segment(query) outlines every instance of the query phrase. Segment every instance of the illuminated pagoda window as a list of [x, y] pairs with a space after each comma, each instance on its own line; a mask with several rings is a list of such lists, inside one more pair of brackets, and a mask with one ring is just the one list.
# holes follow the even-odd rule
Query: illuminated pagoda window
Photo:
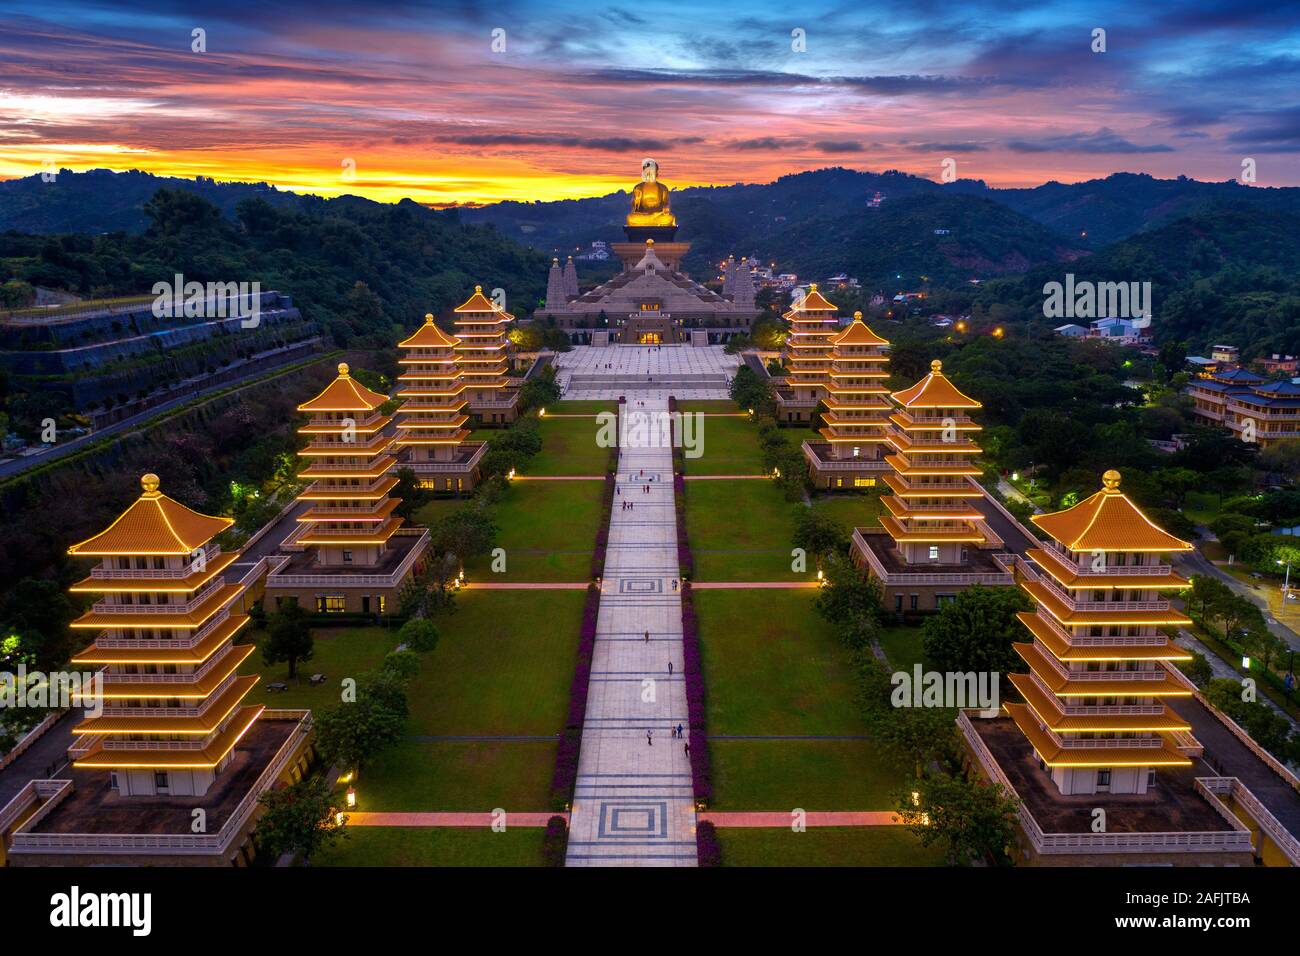
[[906, 565], [942, 564], [949, 565], [965, 564], [967, 550], [989, 543], [982, 527], [983, 515], [972, 502], [984, 494], [975, 479], [982, 472], [975, 459], [981, 450], [972, 439], [981, 428], [968, 415], [982, 405], [962, 393], [943, 373], [941, 361], [932, 361], [930, 373], [916, 385], [891, 395], [898, 408], [890, 416], [890, 441], [896, 451], [885, 458], [895, 472], [883, 477], [892, 494], [881, 499], [887, 511], [879, 519]]
[[311, 440], [299, 453], [308, 463], [299, 476], [312, 482], [297, 499], [310, 505], [298, 518], [302, 529], [292, 538], [295, 545], [312, 548], [320, 566], [372, 567], [382, 562], [388, 542], [404, 521], [395, 511], [401, 500], [388, 496], [399, 480], [389, 472], [396, 460], [387, 450], [391, 440], [383, 431], [393, 419], [380, 410], [388, 397], [365, 387], [351, 377], [347, 363], [338, 365], [338, 376], [319, 395], [297, 408], [311, 417], [298, 432]]
[[518, 389], [509, 383], [508, 373], [506, 328], [514, 317], [484, 295], [481, 286], [476, 286], [474, 294], [464, 303], [455, 309], [456, 343], [454, 347], [462, 376], [469, 413], [481, 422], [502, 424], [512, 422], [517, 415]]
[[1030, 673], [1009, 675], [1025, 703], [1005, 705], [1061, 794], [1146, 793], [1151, 769], [1189, 766], [1202, 749], [1190, 732], [1190, 725], [1165, 702], [1192, 695], [1194, 687], [1173, 664], [1192, 658], [1158, 629], [1191, 624], [1190, 619], [1173, 609], [1160, 591], [1184, 588], [1188, 582], [1172, 570], [1166, 555], [1193, 547], [1156, 526], [1120, 489], [1121, 474], [1111, 469], [1103, 477], [1103, 489], [1069, 509], [1031, 518], [1051, 538], [1051, 542], [1028, 553], [1042, 573], [1018, 564], [1017, 584], [1035, 601], [1035, 611], [1018, 615], [1034, 639], [1014, 646]]
[[819, 432], [830, 444], [830, 456], [835, 459], [858, 458], [875, 461], [883, 458], [889, 444], [887, 430], [889, 414], [892, 406], [888, 400], [888, 390], [883, 383], [888, 376], [888, 341], [875, 334], [862, 320], [861, 313], [856, 312], [852, 323], [833, 337], [829, 368], [826, 373], [826, 412], [823, 417], [827, 425]]
[[254, 650], [253, 645], [234, 645], [233, 638], [249, 619], [232, 609], [246, 588], [223, 577], [239, 552], [224, 552], [214, 541], [234, 520], [200, 514], [162, 494], [155, 474], [145, 474], [140, 497], [103, 532], [69, 548], [69, 555], [99, 559], [89, 576], [71, 587], [72, 593], [95, 593], [100, 599], [70, 626], [96, 634], [91, 645], [73, 657], [72, 664], [102, 671], [104, 706], [99, 716], [90, 716], [73, 729], [76, 741], [70, 753], [74, 767], [110, 770], [112, 785], [122, 796], [203, 795], [232, 760], [235, 748], [265, 710], [261, 704], [243, 705], [259, 677], [236, 675], [240, 665]]

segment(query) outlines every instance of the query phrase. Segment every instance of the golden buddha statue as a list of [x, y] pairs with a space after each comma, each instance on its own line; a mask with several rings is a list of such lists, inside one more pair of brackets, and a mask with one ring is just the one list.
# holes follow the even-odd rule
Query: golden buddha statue
[[676, 221], [670, 210], [670, 197], [669, 190], [657, 180], [658, 166], [657, 161], [647, 157], [642, 164], [642, 181], [635, 186], [632, 195], [632, 210], [627, 217], [626, 226], [676, 227]]

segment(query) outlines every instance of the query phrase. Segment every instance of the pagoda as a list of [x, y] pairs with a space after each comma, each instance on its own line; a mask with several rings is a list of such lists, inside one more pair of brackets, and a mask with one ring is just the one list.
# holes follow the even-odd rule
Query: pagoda
[[427, 542], [427, 531], [403, 528], [404, 519], [395, 512], [402, 499], [389, 496], [400, 480], [395, 473], [397, 461], [390, 451], [392, 417], [382, 411], [389, 397], [366, 388], [352, 377], [347, 363], [340, 363], [337, 377], [317, 396], [297, 407], [310, 418], [298, 432], [310, 439], [299, 455], [308, 463], [299, 476], [312, 482], [297, 498], [303, 509], [297, 516], [298, 528], [281, 544], [288, 558], [268, 575], [266, 588], [280, 602], [290, 597], [320, 613], [392, 613], [392, 600]]
[[1158, 528], [1120, 489], [1121, 474], [1111, 469], [1103, 475], [1103, 489], [1069, 509], [1031, 518], [1052, 540], [1029, 554], [1042, 574], [1018, 564], [1018, 586], [1035, 601], [1035, 611], [1019, 614], [1034, 641], [1013, 645], [1030, 672], [1009, 677], [1025, 703], [1004, 705], [1061, 794], [1143, 794], [1155, 781], [1155, 767], [1189, 767], [1202, 748], [1189, 734], [1190, 724], [1165, 704], [1170, 699], [1191, 697], [1194, 688], [1172, 663], [1192, 659], [1158, 628], [1190, 625], [1190, 619], [1172, 608], [1160, 591], [1181, 589], [1189, 583], [1167, 564], [1168, 553], [1191, 551], [1193, 546]]
[[[914, 386], [889, 395], [896, 407], [888, 419], [888, 439], [894, 450], [883, 459], [893, 470], [882, 477], [891, 494], [882, 497], [881, 529], [857, 528], [853, 534], [852, 554], [884, 586], [886, 607], [898, 612], [935, 611], [969, 584], [1012, 585], [1011, 555], [1000, 552], [1006, 543], [989, 528], [984, 510], [986, 494], [975, 478], [982, 472], [976, 458], [981, 450], [972, 438], [982, 429], [969, 415], [982, 404], [964, 394], [943, 374], [941, 361], [934, 360], [929, 374]], [[1008, 519], [1007, 525], [1022, 547], [1031, 544], [1030, 534]]]
[[474, 294], [455, 310], [456, 340], [454, 350], [461, 371], [468, 411], [477, 423], [504, 425], [514, 421], [518, 413], [518, 390], [508, 379], [506, 326], [515, 318], [485, 296], [481, 286], [476, 286]]
[[883, 458], [890, 445], [888, 434], [888, 416], [892, 407], [884, 381], [888, 376], [888, 341], [875, 334], [862, 320], [862, 312], [855, 312], [853, 322], [831, 339], [830, 367], [826, 373], [824, 426], [818, 430], [824, 442], [804, 442], [803, 448], [813, 482], [818, 487], [832, 489], [873, 487], [889, 467]]
[[776, 392], [778, 422], [786, 423], [811, 423], [819, 403], [827, 396], [834, 338], [839, 334], [837, 307], [826, 299], [819, 290], [816, 283], [811, 283], [808, 292], [783, 317], [792, 324], [783, 350], [783, 362], [788, 370], [783, 385], [778, 385]]
[[406, 353], [398, 362], [402, 367], [397, 395], [404, 402], [396, 411], [397, 435], [392, 447], [405, 452], [398, 466], [411, 468], [422, 487], [440, 491], [460, 492], [472, 490], [479, 476], [479, 463], [486, 449], [485, 442], [465, 443], [471, 432], [464, 426], [469, 422], [463, 377], [457, 361], [456, 348], [460, 340], [441, 331], [430, 313], [416, 332], [398, 344]]
[[212, 540], [231, 526], [234, 520], [197, 513], [160, 492], [157, 474], [143, 475], [141, 496], [104, 531], [68, 549], [70, 556], [100, 559], [89, 576], [71, 587], [71, 593], [99, 593], [100, 599], [70, 627], [96, 632], [92, 645], [74, 656], [71, 663], [101, 669], [105, 703], [100, 716], [87, 718], [74, 728], [73, 768], [110, 771], [110, 788], [121, 796], [204, 795], [232, 760], [236, 747], [263, 713], [262, 704], [243, 705], [259, 677], [237, 675], [238, 667], [255, 650], [252, 644], [236, 645], [232, 640], [250, 619], [233, 608], [245, 592], [244, 584], [228, 582], [224, 576], [239, 552], [225, 552]]

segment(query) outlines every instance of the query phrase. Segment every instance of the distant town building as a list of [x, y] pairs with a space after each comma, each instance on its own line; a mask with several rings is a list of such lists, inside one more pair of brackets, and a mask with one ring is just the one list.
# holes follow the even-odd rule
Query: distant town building
[[1086, 327], [1072, 323], [1068, 323], [1057, 327], [1053, 330], [1059, 335], [1072, 338], [1081, 338], [1088, 335], [1088, 330]]
[[1240, 351], [1238, 347], [1232, 345], [1222, 344], [1212, 345], [1210, 357], [1217, 362], [1225, 365], [1230, 364], [1238, 364], [1240, 357]]
[[611, 253], [606, 242], [602, 240], [597, 240], [592, 242], [587, 252], [580, 254], [576, 258], [581, 261], [607, 261], [610, 257]]
[[1229, 368], [1208, 372], [1196, 378], [1185, 389], [1194, 404], [1193, 413], [1202, 423], [1225, 426], [1242, 440], [1266, 447], [1284, 439], [1300, 437], [1300, 386], [1290, 381], [1268, 381], [1261, 376], [1241, 368]]
[[1252, 364], [1263, 374], [1268, 376], [1281, 375], [1295, 375], [1300, 369], [1300, 359], [1295, 356], [1275, 353], [1269, 357], [1256, 359]]

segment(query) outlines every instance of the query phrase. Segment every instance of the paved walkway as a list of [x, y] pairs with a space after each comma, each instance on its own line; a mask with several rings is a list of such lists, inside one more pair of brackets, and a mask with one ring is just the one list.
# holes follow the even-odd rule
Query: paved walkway
[[[566, 860], [568, 866], [696, 866], [692, 781], [683, 741], [671, 737], [671, 729], [687, 723], [684, 683], [680, 596], [674, 588], [678, 572], [671, 453], [670, 448], [621, 448], [617, 479], [623, 492], [614, 499], [601, 602]], [[644, 399], [644, 412], [667, 412], [665, 397], [628, 390], [628, 406]], [[632, 511], [622, 509], [623, 502], [635, 503]]]
[[[903, 825], [901, 820], [893, 811], [806, 811], [803, 822], [806, 827], [839, 827], [890, 826]], [[745, 812], [703, 812], [698, 815], [698, 820], [712, 822], [716, 827], [731, 828], [789, 828], [793, 824], [791, 811], [749, 811]]]
[[[486, 828], [499, 821], [497, 815], [490, 812], [354, 812], [348, 814], [348, 825], [363, 827], [441, 827]], [[564, 813], [536, 812], [512, 812], [505, 815], [505, 827], [545, 827], [553, 816], [569, 817]]]

